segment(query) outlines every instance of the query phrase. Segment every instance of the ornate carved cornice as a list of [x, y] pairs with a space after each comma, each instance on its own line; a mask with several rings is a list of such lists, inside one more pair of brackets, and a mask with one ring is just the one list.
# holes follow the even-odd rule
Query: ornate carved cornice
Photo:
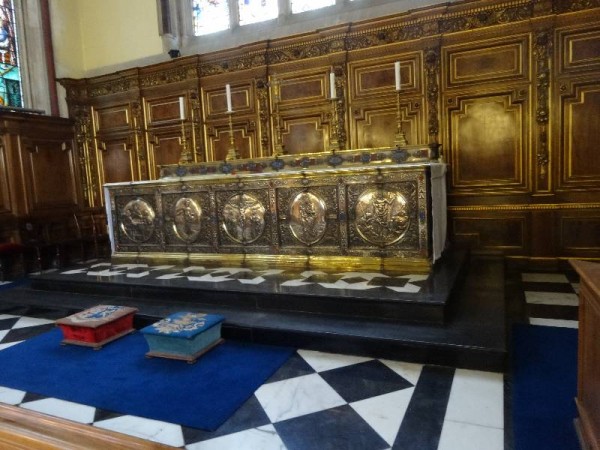
[[139, 84], [142, 88], [181, 82], [183, 81], [197, 79], [198, 74], [195, 66], [187, 66], [185, 67], [178, 67], [170, 69], [167, 69], [152, 73], [140, 76], [139, 80]]
[[107, 81], [96, 85], [92, 85], [88, 87], [88, 96], [91, 98], [108, 95], [126, 92], [138, 88], [138, 79], [133, 77], [128, 78], [121, 78]]

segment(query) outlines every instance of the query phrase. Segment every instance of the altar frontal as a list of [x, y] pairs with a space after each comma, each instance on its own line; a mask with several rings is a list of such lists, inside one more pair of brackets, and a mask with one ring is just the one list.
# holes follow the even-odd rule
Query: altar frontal
[[407, 270], [426, 272], [443, 251], [446, 229], [445, 165], [430, 159], [430, 147], [342, 151], [329, 154], [278, 157], [251, 161], [245, 160], [189, 164], [165, 167], [159, 180], [105, 185], [113, 258], [118, 261], [155, 261], [229, 265], [332, 267], [370, 267], [386, 270]]

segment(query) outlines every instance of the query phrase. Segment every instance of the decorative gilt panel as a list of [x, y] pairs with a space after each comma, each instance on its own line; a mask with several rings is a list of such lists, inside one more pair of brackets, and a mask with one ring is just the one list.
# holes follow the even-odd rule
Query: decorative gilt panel
[[562, 133], [561, 152], [562, 156], [561, 171], [561, 188], [600, 188], [600, 154], [598, 150], [598, 130], [597, 119], [600, 115], [600, 83], [582, 83], [573, 84], [571, 93], [564, 93], [560, 98], [561, 103]]
[[128, 251], [159, 250], [164, 248], [162, 231], [161, 227], [162, 221], [162, 217], [156, 212], [160, 210], [156, 204], [155, 197], [151, 191], [144, 190], [137, 194], [124, 195], [113, 199], [112, 207], [114, 207], [117, 214], [113, 216], [113, 229], [118, 239], [116, 246], [116, 251]]
[[162, 197], [162, 206], [164, 221], [165, 248], [170, 252], [203, 251], [209, 251], [213, 245], [212, 238], [216, 225], [212, 215], [211, 198], [208, 189], [202, 190], [197, 189], [181, 192], [163, 192]]
[[559, 70], [561, 74], [583, 72], [596, 71], [600, 69], [600, 28], [588, 28], [584, 30], [564, 30], [559, 33], [559, 43], [560, 47], [559, 56]]
[[207, 157], [207, 161], [224, 161], [227, 157], [228, 152], [231, 146], [231, 131], [233, 131], [233, 139], [238, 158], [253, 158], [257, 156], [256, 151], [256, 125], [253, 121], [241, 123], [237, 122], [232, 124], [232, 129], [221, 121], [217, 126], [217, 124], [207, 127]]
[[[397, 109], [389, 105], [376, 105], [354, 110], [353, 127], [355, 131], [354, 140], [357, 148], [376, 148], [393, 146], [398, 123], [397, 116]], [[423, 123], [420, 109], [414, 110], [409, 109], [414, 103], [402, 103], [400, 111], [402, 128], [409, 143], [415, 143], [423, 141], [422, 135], [419, 131], [419, 125]]]
[[520, 90], [515, 93], [509, 94], [466, 95], [448, 98], [447, 103], [457, 105], [448, 109], [448, 114], [450, 137], [450, 155], [452, 166], [452, 185], [454, 189], [484, 190], [495, 189], [527, 190], [529, 181], [527, 177], [529, 165], [527, 156], [528, 140], [528, 131], [526, 115], [528, 110], [524, 92]]
[[403, 54], [396, 59], [382, 60], [382, 58], [365, 60], [354, 62], [350, 64], [350, 84], [351, 90], [350, 95], [353, 100], [369, 100], [376, 95], [384, 95], [395, 96], [395, 76], [394, 63], [400, 60], [400, 73], [402, 96], [406, 92], [413, 94], [422, 90], [422, 80], [420, 76], [422, 71], [420, 54], [412, 55], [405, 55]]
[[319, 103], [329, 98], [329, 92], [327, 88], [329, 72], [325, 73], [309, 74], [305, 75], [297, 74], [292, 74], [285, 76], [277, 77], [279, 85], [279, 102], [282, 109], [286, 107], [297, 107], [307, 103]]
[[173, 127], [162, 129], [153, 129], [151, 136], [149, 158], [149, 165], [155, 171], [151, 175], [152, 180], [160, 177], [160, 170], [159, 166], [164, 165], [176, 164], [180, 161], [182, 147], [181, 142], [182, 134], [180, 128]]
[[529, 78], [529, 67], [528, 36], [521, 36], [508, 42], [504, 40], [478, 41], [474, 44], [466, 44], [444, 48], [444, 58], [448, 68], [445, 79], [445, 88], [451, 88], [465, 85], [469, 86], [475, 83], [495, 82], [513, 80], [523, 80]]
[[[232, 109], [235, 115], [245, 114], [254, 112], [254, 103], [255, 93], [253, 83], [240, 85], [236, 84], [231, 84], [231, 97]], [[227, 104], [225, 86], [225, 82], [222, 86], [207, 88], [203, 89], [205, 112], [207, 119], [209, 119], [216, 115], [227, 114]]]
[[283, 127], [281, 131], [283, 144], [287, 154], [296, 154], [320, 152], [329, 148], [329, 144], [330, 124], [324, 122], [321, 115], [311, 117], [291, 118], [285, 118], [283, 121]]
[[111, 132], [127, 130], [130, 126], [130, 113], [128, 104], [123, 104], [102, 108], [94, 108], [93, 110], [95, 126], [95, 131], [103, 133], [106, 132]]

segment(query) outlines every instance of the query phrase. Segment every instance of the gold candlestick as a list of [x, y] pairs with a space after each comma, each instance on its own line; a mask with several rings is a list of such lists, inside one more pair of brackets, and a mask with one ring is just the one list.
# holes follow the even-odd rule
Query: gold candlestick
[[237, 154], [237, 150], [235, 146], [235, 142], [233, 132], [233, 126], [232, 117], [233, 113], [229, 112], [228, 114], [229, 118], [229, 139], [230, 137], [229, 144], [229, 148], [227, 153], [226, 160], [233, 160], [237, 159], [238, 155]]
[[338, 98], [331, 98], [331, 127], [329, 147], [330, 147], [330, 151], [334, 152], [340, 150], [339, 139], [339, 131], [338, 103]]
[[283, 144], [282, 140], [281, 123], [281, 119], [279, 110], [280, 94], [280, 81], [274, 78], [272, 79], [273, 111], [273, 127], [275, 135], [273, 154], [274, 157], [279, 157], [285, 153]]
[[192, 162], [192, 156], [188, 146], [188, 140], [186, 134], [185, 125], [185, 121], [181, 119], [181, 136], [179, 140], [181, 147], [181, 151], [179, 160], [179, 164], [184, 164]]
[[401, 91], [397, 89], [397, 109], [396, 113], [397, 127], [397, 132], [395, 136], [394, 145], [397, 147], [404, 147], [408, 145], [405, 134], [403, 130], [401, 112], [400, 97]]

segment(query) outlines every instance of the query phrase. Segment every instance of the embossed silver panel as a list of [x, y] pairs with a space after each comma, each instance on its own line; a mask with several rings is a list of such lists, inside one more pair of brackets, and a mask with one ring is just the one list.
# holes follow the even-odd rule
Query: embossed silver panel
[[295, 197], [290, 206], [290, 221], [289, 226], [294, 237], [301, 242], [307, 245], [311, 245], [317, 243], [324, 236], [326, 228], [326, 212], [327, 210], [325, 202], [320, 198], [309, 192], [302, 192]]
[[187, 197], [183, 197], [176, 202], [174, 209], [174, 220], [173, 225], [175, 234], [182, 240], [187, 243], [191, 243], [196, 240], [201, 230], [202, 209], [197, 202], [192, 199]]
[[251, 243], [257, 240], [263, 233], [265, 226], [265, 207], [254, 197], [247, 194], [238, 194], [231, 197], [226, 203], [223, 209], [222, 222], [223, 229], [230, 238], [238, 243], [245, 244]]
[[384, 247], [392, 244], [402, 239], [410, 224], [410, 218], [407, 209], [407, 202], [404, 196], [400, 192], [381, 189], [370, 189], [360, 195], [356, 207], [356, 228], [362, 238], [366, 241], [373, 244]]
[[145, 200], [137, 199], [129, 202], [125, 205], [121, 217], [120, 228], [131, 241], [138, 243], [142, 243], [150, 239], [154, 231], [155, 225], [154, 226], [155, 212], [151, 206]]

